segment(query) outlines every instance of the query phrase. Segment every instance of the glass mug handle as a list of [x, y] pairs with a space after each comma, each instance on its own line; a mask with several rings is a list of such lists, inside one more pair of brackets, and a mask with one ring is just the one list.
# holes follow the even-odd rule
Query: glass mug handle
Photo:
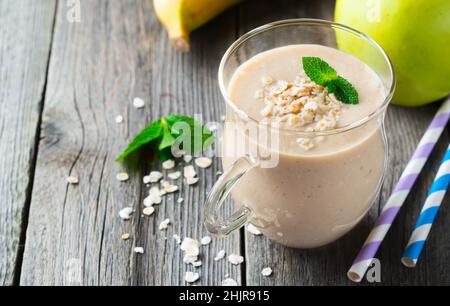
[[240, 228], [247, 223], [252, 215], [252, 210], [248, 207], [244, 205], [242, 206], [229, 217], [225, 219], [220, 218], [219, 211], [224, 201], [227, 197], [231, 190], [246, 173], [252, 169], [259, 166], [259, 159], [247, 155], [236, 160], [229, 169], [226, 170], [220, 177], [211, 190], [206, 200], [204, 207], [204, 225], [211, 234], [217, 236], [227, 236], [232, 232]]

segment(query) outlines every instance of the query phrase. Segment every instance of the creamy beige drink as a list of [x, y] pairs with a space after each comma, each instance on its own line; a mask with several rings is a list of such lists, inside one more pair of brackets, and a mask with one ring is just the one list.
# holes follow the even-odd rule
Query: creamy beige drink
[[[337, 133], [332, 133], [362, 120], [379, 108], [386, 96], [381, 80], [369, 67], [357, 58], [332, 48], [316, 45], [292, 45], [263, 52], [243, 63], [235, 72], [228, 85], [228, 95], [231, 101], [251, 118], [269, 125], [278, 124], [281, 128], [278, 148], [269, 148], [279, 156], [276, 167], [251, 169], [233, 188], [232, 194], [238, 206], [245, 205], [253, 211], [252, 223], [273, 240], [292, 247], [307, 248], [322, 246], [339, 238], [355, 226], [369, 209], [379, 189], [385, 162], [385, 149], [379, 119], [375, 117], [357, 128]], [[359, 95], [359, 103], [354, 105], [344, 104], [322, 87], [316, 85], [305, 75], [301, 64], [302, 57], [319, 57], [325, 61], [354, 86]], [[223, 166], [228, 169], [239, 156], [230, 154], [239, 137], [249, 137], [242, 134], [230, 132], [225, 128]], [[227, 122], [239, 122], [237, 117], [231, 110], [227, 115]], [[330, 134], [318, 136], [313, 132]], [[298, 132], [306, 132], [300, 137]]]

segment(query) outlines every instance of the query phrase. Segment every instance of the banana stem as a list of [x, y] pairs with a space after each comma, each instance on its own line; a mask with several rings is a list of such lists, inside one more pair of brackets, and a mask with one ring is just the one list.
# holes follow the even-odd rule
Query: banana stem
[[170, 39], [172, 44], [175, 48], [177, 50], [183, 52], [187, 52], [190, 50], [189, 39], [188, 37], [175, 37]]

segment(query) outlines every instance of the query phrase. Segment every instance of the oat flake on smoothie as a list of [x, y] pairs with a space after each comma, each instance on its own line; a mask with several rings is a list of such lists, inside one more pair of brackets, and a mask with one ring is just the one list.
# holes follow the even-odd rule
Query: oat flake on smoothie
[[[269, 123], [296, 129], [303, 128], [307, 132], [321, 132], [331, 130], [336, 128], [343, 108], [348, 104], [358, 104], [358, 94], [351, 84], [343, 78], [337, 75], [336, 71], [324, 61], [316, 57], [303, 58], [304, 71], [300, 71], [298, 75], [292, 83], [284, 80], [274, 80], [269, 76], [263, 76], [261, 81], [264, 87], [255, 92], [255, 98], [264, 101], [265, 107], [260, 111], [264, 121]], [[309, 138], [299, 138], [297, 141], [301, 148], [305, 150], [311, 150], [320, 139], [320, 138], [313, 139]]]

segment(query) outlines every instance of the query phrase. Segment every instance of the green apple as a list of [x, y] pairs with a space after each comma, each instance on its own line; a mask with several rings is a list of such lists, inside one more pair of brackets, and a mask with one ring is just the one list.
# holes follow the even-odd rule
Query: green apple
[[[397, 89], [392, 103], [407, 106], [418, 106], [430, 103], [444, 97], [450, 93], [450, 0], [336, 0], [335, 18], [336, 22], [345, 24], [363, 32], [380, 44], [392, 60], [397, 78]], [[358, 56], [364, 50], [344, 37], [338, 37], [338, 43], [340, 48]]]

